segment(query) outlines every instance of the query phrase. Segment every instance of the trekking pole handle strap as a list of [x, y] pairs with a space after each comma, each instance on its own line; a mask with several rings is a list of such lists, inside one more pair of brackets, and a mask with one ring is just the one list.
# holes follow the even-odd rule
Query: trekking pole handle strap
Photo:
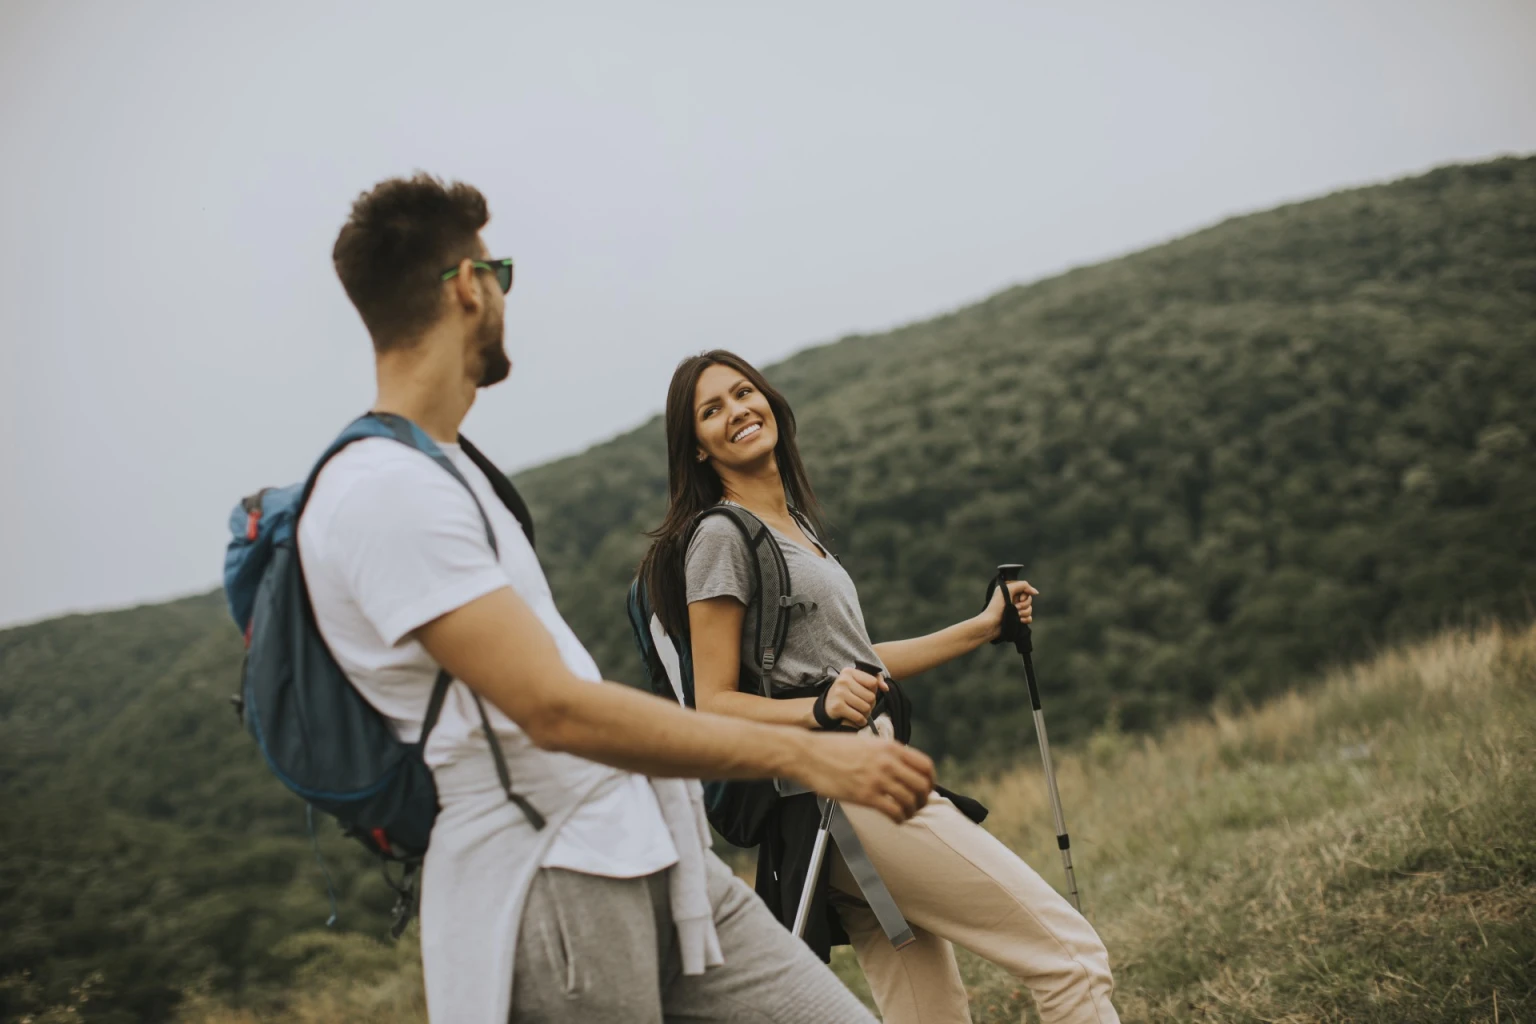
[[814, 718], [819, 729], [827, 731], [837, 731], [842, 729], [843, 725], [840, 719], [832, 717], [826, 710], [826, 704], [830, 689], [830, 684], [827, 689], [822, 690], [815, 700], [812, 710]]

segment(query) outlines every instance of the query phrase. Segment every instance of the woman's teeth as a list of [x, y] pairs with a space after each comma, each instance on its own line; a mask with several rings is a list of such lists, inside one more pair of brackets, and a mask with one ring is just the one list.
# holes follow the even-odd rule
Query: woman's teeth
[[745, 439], [760, 431], [761, 427], [759, 424], [753, 424], [735, 434], [732, 438], [732, 442], [735, 443]]

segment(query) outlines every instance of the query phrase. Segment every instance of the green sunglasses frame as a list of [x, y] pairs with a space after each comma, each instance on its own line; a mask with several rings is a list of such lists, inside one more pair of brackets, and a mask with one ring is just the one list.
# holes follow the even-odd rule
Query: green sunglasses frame
[[[513, 283], [514, 269], [514, 260], [510, 258], [503, 258], [489, 261], [471, 260], [471, 266], [475, 269], [488, 271], [495, 274], [498, 283], [503, 293], [508, 293]], [[447, 282], [459, 273], [459, 267], [455, 266], [442, 272], [440, 276], [441, 281]]]

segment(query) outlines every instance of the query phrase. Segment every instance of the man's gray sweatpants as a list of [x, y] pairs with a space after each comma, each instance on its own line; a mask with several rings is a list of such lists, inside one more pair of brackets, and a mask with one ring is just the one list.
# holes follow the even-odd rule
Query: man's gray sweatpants
[[670, 911], [666, 871], [635, 879], [613, 879], [558, 869], [539, 869], [527, 898], [517, 947], [511, 1020], [523, 1024], [669, 1024], [676, 1022], [740, 1022], [744, 1024], [873, 1024], [874, 1018], [807, 946], [784, 929], [758, 897], [715, 856], [707, 855], [710, 901], [725, 963], [697, 976], [683, 976]]

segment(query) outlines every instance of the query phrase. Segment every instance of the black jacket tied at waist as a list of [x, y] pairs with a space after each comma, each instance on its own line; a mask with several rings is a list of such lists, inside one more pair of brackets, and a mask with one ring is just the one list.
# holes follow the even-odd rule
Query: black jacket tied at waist
[[[766, 822], [764, 837], [758, 848], [755, 890], [784, 927], [792, 929], [821, 817], [816, 795], [805, 793], [779, 799]], [[824, 861], [814, 890], [803, 939], [824, 962], [829, 961], [832, 947], [851, 943], [829, 898], [830, 859]], [[911, 739], [911, 704], [894, 680], [887, 679], [890, 688], [879, 696], [870, 721], [887, 714], [892, 722], [894, 739], [906, 745]], [[935, 786], [936, 793], [950, 800], [967, 817], [979, 824], [988, 814], [987, 808], [975, 799]], [[801, 691], [783, 691], [775, 697], [816, 696], [826, 684]]]

